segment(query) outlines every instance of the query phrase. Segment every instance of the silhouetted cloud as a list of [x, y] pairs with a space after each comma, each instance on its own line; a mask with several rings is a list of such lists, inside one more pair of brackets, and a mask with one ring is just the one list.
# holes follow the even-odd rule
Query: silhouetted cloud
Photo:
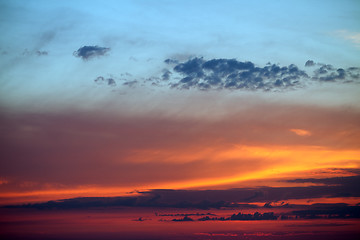
[[171, 221], [178, 221], [176, 222], [181, 221], [195, 221], [193, 219], [187, 216], [184, 217], [180, 219], [174, 219]]
[[360, 218], [360, 206], [348, 206], [347, 204], [341, 203], [337, 203], [339, 204], [316, 204], [310, 205], [308, 208], [310, 209], [293, 211], [289, 214], [295, 215], [298, 218], [305, 219], [328, 218]]
[[208, 217], [210, 216], [203, 217], [198, 219], [198, 221], [248, 221], [257, 220], [255, 221], [264, 220], [276, 220], [278, 217], [272, 212], [266, 212], [262, 214], [263, 213], [256, 212], [253, 214], [250, 213], [246, 214], [240, 212], [236, 214], [232, 214], [231, 217]]
[[95, 83], [100, 84], [100, 85], [105, 84], [109, 86], [113, 86], [112, 87], [116, 86], [116, 83], [114, 79], [112, 78], [105, 78], [101, 76], [97, 77], [94, 81]]
[[110, 48], [95, 46], [83, 46], [73, 53], [74, 56], [77, 57], [84, 59], [82, 60], [87, 60], [98, 56], [102, 56], [106, 54], [109, 50], [110, 52]]
[[[328, 186], [343, 186], [347, 188], [352, 188], [356, 189], [356, 186], [359, 186], [360, 182], [360, 176], [358, 175], [356, 176], [341, 177], [325, 178], [319, 179], [315, 178], [299, 179], [286, 180], [286, 182], [303, 183], [317, 183], [324, 184]], [[344, 191], [341, 191], [336, 194], [339, 194]]]

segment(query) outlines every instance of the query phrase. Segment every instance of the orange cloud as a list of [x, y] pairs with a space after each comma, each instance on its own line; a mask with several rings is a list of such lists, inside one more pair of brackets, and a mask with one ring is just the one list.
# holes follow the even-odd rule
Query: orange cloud
[[289, 130], [297, 135], [302, 136], [311, 136], [312, 134], [311, 132], [303, 129], [291, 129]]

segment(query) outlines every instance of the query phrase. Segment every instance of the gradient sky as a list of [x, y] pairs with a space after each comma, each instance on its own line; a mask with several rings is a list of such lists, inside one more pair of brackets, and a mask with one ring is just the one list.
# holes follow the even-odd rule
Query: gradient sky
[[[360, 1], [119, 1], [0, 1], [0, 6], [0, 144], [0, 203], [17, 203], [84, 196], [118, 196], [135, 190], [162, 189], [226, 189], [240, 187], [268, 186], [272, 187], [307, 186], [310, 181], [286, 182], [280, 180], [357, 176], [360, 162], [360, 23]], [[244, 67], [232, 68], [231, 64]]]

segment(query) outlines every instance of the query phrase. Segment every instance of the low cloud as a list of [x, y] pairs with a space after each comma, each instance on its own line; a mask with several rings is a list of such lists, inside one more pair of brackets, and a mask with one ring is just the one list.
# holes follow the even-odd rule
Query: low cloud
[[92, 58], [97, 57], [104, 56], [109, 50], [110, 52], [110, 48], [95, 46], [83, 46], [73, 53], [74, 56], [77, 57], [81, 58], [84, 60], [88, 60]]

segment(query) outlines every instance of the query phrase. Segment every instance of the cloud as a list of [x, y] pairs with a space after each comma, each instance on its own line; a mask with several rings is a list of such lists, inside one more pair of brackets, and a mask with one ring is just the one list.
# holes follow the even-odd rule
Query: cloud
[[302, 136], [311, 136], [312, 134], [310, 131], [302, 129], [291, 129], [289, 130], [297, 135]]
[[272, 212], [268, 212], [262, 213], [256, 212], [253, 214], [245, 214], [240, 212], [237, 214], [232, 214], [231, 217], [226, 218], [222, 217], [219, 218], [215, 217], [211, 218], [207, 216], [199, 219], [197, 220], [202, 221], [247, 221], [251, 220], [250, 221], [256, 220], [254, 221], [265, 220], [276, 220], [278, 217]]
[[36, 50], [36, 54], [39, 55], [37, 56], [48, 55], [48, 52], [46, 51], [42, 51], [38, 50], [37, 52]]
[[[256, 66], [253, 62], [247, 61], [242, 62], [235, 59], [213, 59], [207, 60], [202, 57], [194, 57], [181, 62], [175, 59], [167, 59], [163, 62], [174, 67], [171, 69], [165, 68], [161, 71], [161, 75], [142, 78], [142, 82], [141, 86], [144, 86], [150, 82], [152, 87], [160, 87], [169, 86], [170, 88], [182, 90], [186, 89], [211, 90], [229, 89], [230, 90], [243, 90], [254, 91], [258, 90], [267, 91], [274, 91], [293, 90], [299, 88], [304, 88], [312, 82], [340, 82], [345, 83], [354, 82], [360, 80], [360, 68], [356, 67], [345, 68], [336, 68], [328, 64], [317, 63], [312, 60], [308, 60], [304, 66], [313, 69], [312, 76], [294, 64], [284, 66], [269, 63], [262, 67]], [[125, 82], [123, 85], [133, 87], [138, 83], [138, 80], [124, 78]]]
[[333, 82], [338, 81], [345, 82], [350, 82], [355, 81], [360, 79], [360, 68], [356, 67], [342, 68], [336, 68], [330, 64], [316, 63], [312, 61], [311, 62], [311, 66], [319, 66], [314, 70], [314, 74], [311, 79], [322, 82]]
[[164, 60], [165, 63], [170, 64], [177, 64], [180, 62], [178, 60], [174, 59], [168, 59]]
[[314, 204], [308, 207], [309, 208], [305, 210], [301, 210], [291, 211], [293, 212], [289, 213], [294, 215], [298, 218], [307, 219], [330, 218], [360, 218], [360, 206], [348, 206], [347, 204], [339, 203], [337, 204]]
[[81, 58], [84, 60], [88, 60], [95, 57], [104, 56], [109, 50], [110, 52], [110, 48], [95, 46], [83, 46], [73, 53], [74, 56], [77, 57]]
[[164, 81], [166, 81], [170, 80], [170, 79], [172, 72], [168, 71], [170, 70], [164, 69], [163, 72], [161, 79]]
[[127, 81], [123, 83], [124, 86], [133, 87], [137, 85], [138, 83], [138, 81], [136, 80], [132, 80], [134, 81]]
[[324, 184], [330, 186], [339, 186], [339, 185], [343, 186], [354, 187], [359, 184], [360, 184], [360, 179], [359, 175], [355, 176], [342, 177], [324, 178], [312, 178], [298, 179], [286, 180], [287, 182], [302, 183], [311, 183]]
[[38, 56], [46, 56], [48, 55], [48, 51], [39, 50], [35, 50], [29, 51], [28, 49], [24, 49], [24, 52], [23, 50], [22, 55], [27, 56], [35, 55]]
[[183, 77], [181, 80], [172, 84], [172, 88], [185, 89], [196, 88], [201, 90], [216, 89], [228, 89], [269, 90], [293, 88], [302, 86], [301, 80], [308, 77], [305, 71], [299, 69], [296, 65], [292, 64], [288, 66], [281, 66], [274, 64], [269, 64], [264, 67], [256, 67], [254, 63], [248, 61], [246, 62], [237, 61], [236, 59], [216, 59], [206, 60], [202, 58], [193, 58], [185, 62], [178, 64], [172, 69]]
[[305, 67], [311, 67], [315, 65], [315, 62], [311, 60], [309, 60], [305, 63]]
[[335, 35], [349, 41], [353, 43], [355, 47], [360, 48], [360, 32], [353, 32], [346, 30], [339, 30], [335, 32]]
[[106, 84], [107, 85], [112, 87], [116, 86], [116, 81], [112, 78], [105, 78], [101, 76], [97, 77], [94, 81], [96, 83], [100, 85]]

